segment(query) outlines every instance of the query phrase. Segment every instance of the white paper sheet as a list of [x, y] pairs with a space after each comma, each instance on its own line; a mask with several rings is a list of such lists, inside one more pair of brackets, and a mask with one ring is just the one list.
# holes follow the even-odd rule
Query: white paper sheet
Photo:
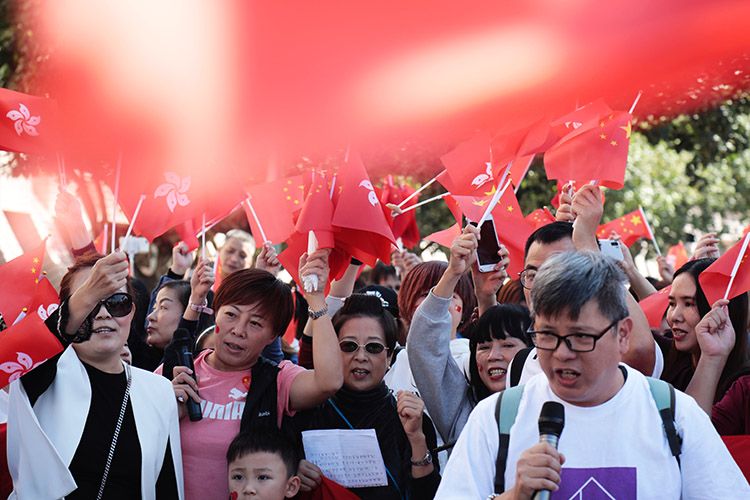
[[306, 459], [315, 464], [322, 470], [325, 476], [349, 488], [384, 486], [388, 484], [385, 467], [374, 429], [354, 430], [320, 430], [304, 431], [302, 435]]

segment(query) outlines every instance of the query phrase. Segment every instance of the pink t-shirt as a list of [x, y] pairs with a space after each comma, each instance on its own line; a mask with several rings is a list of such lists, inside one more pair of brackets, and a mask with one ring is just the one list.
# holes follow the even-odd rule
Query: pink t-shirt
[[[212, 351], [208, 350], [200, 354], [194, 361], [196, 375], [199, 381], [199, 390], [202, 401], [203, 419], [197, 422], [192, 422], [186, 417], [180, 421], [185, 492], [186, 500], [224, 499], [229, 497], [227, 474], [226, 452], [232, 439], [238, 434], [248, 389], [250, 385], [250, 371], [224, 372], [211, 367], [205, 360], [207, 354]], [[291, 417], [294, 413], [289, 407], [289, 399], [292, 382], [305, 369], [287, 361], [282, 361], [277, 379], [278, 397], [277, 415], [279, 426], [284, 413]]]

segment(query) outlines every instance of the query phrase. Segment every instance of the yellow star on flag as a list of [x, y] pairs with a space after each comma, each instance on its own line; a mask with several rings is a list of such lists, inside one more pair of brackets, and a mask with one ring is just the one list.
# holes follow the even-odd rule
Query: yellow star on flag
[[615, 140], [612, 140], [610, 143], [610, 145], [615, 146], [619, 145], [618, 144]]
[[482, 200], [476, 200], [472, 202], [473, 205], [480, 206], [480, 207], [484, 206], [487, 202], [489, 200], [484, 199]]
[[31, 272], [32, 274], [36, 273], [36, 268], [34, 267], [31, 268]]
[[39, 263], [39, 259], [38, 257], [34, 257], [32, 262], [35, 264], [38, 264]]
[[599, 135], [600, 139], [604, 140], [608, 139], [607, 138], [606, 134], [603, 133]]
[[620, 128], [625, 131], [626, 137], [626, 139], [629, 139], [631, 136], [632, 128], [631, 123], [629, 120], [626, 125]]
[[631, 224], [635, 226], [639, 225], [643, 222], [642, 221], [639, 215], [634, 215], [630, 220]]
[[495, 194], [496, 192], [496, 186], [493, 185], [491, 190], [488, 192], [483, 193], [487, 196], [491, 196]]
[[512, 213], [514, 209], [513, 206], [509, 205], [508, 205], [506, 210], [510, 213]]

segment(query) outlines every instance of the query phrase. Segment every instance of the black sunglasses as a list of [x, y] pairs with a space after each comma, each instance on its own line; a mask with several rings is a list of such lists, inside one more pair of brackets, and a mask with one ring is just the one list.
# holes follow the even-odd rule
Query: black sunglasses
[[122, 317], [126, 316], [131, 312], [133, 305], [133, 299], [130, 294], [123, 292], [118, 292], [99, 302], [92, 311], [91, 315], [95, 316], [103, 305], [112, 317]]
[[371, 354], [379, 354], [386, 350], [386, 346], [378, 342], [369, 342], [365, 345], [361, 345], [356, 342], [352, 341], [343, 341], [339, 343], [340, 351], [347, 353], [353, 353], [359, 350], [360, 347], [364, 347], [365, 351]]

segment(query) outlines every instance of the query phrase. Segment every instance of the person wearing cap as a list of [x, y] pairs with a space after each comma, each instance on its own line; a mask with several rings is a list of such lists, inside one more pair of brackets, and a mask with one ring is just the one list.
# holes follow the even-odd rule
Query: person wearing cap
[[[461, 498], [528, 499], [538, 490], [555, 491], [558, 499], [597, 494], [615, 498], [750, 498], [750, 487], [705, 414], [691, 397], [675, 390], [673, 423], [681, 442], [675, 454], [665, 430], [666, 419], [659, 412], [647, 377], [620, 361], [627, 350], [633, 324], [628, 315], [624, 274], [613, 261], [597, 252], [564, 252], [549, 258], [536, 274], [532, 295], [534, 323], [529, 335], [536, 346], [542, 371], [525, 384], [507, 442], [505, 467], [500, 471], [497, 462], [500, 445], [496, 408], [501, 392], [481, 401], [469, 418], [450, 458], [436, 499], [456, 499]], [[565, 421], [557, 449], [547, 443], [540, 443], [538, 423], [541, 408], [549, 400], [563, 405]], [[715, 308], [704, 320], [708, 335], [719, 335], [722, 308]]]

